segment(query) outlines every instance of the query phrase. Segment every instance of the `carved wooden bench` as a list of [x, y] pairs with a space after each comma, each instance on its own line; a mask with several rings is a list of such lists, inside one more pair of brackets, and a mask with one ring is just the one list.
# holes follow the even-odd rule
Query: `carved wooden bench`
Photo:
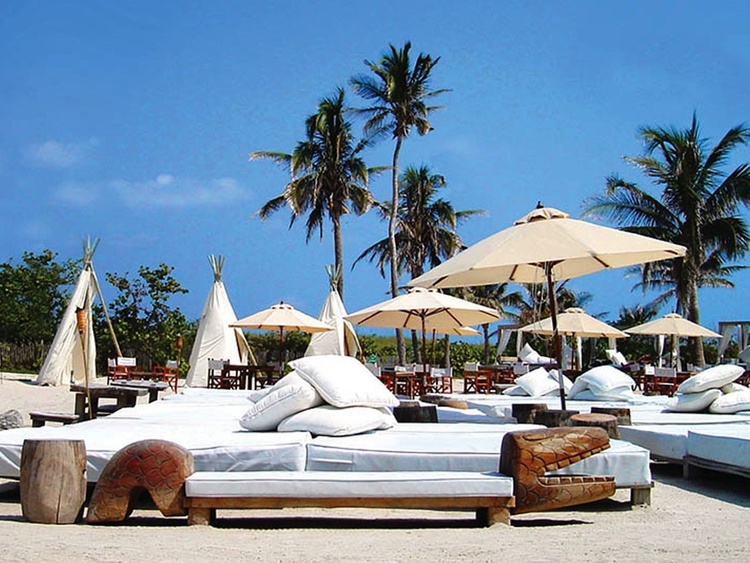
[[188, 515], [188, 524], [208, 524], [215, 518], [217, 509], [271, 509], [293, 507], [346, 507], [434, 509], [473, 509], [480, 524], [510, 523], [510, 514], [555, 509], [601, 500], [615, 493], [615, 482], [612, 476], [547, 475], [608, 448], [610, 439], [602, 428], [555, 428], [538, 430], [510, 432], [504, 437], [498, 473], [417, 471], [379, 472], [324, 472], [302, 471], [238, 472], [193, 472], [192, 455], [178, 445], [160, 440], [149, 440], [132, 444], [116, 454], [106, 466], [92, 496], [87, 518], [90, 523], [123, 521], [131, 511], [133, 492], [141, 488], [146, 489], [164, 515]]

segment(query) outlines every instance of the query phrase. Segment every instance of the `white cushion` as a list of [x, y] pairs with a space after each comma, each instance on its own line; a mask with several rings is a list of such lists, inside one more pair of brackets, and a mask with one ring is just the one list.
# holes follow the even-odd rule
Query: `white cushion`
[[741, 376], [745, 371], [743, 367], [731, 364], [722, 364], [707, 369], [689, 378], [678, 386], [677, 393], [695, 393], [711, 389], [719, 389], [725, 385], [732, 382]]
[[616, 366], [624, 366], [628, 364], [628, 362], [624, 355], [619, 351], [611, 349], [605, 350], [606, 358]]
[[295, 472], [291, 471], [254, 471], [250, 472], [232, 471], [226, 472], [200, 471], [189, 476], [185, 484], [186, 494], [191, 497], [217, 497], [350, 498], [457, 497], [513, 496], [513, 478], [495, 472], [486, 473], [455, 471], [314, 471]]
[[749, 390], [723, 395], [715, 399], [709, 407], [709, 412], [717, 414], [731, 414], [750, 410], [750, 390]]
[[528, 394], [524, 388], [518, 385], [514, 385], [502, 391], [504, 395], [513, 396], [528, 396]]
[[304, 380], [313, 385], [327, 403], [333, 406], [340, 407], [360, 406], [381, 407], [397, 406], [399, 401], [363, 364], [354, 358], [336, 355], [307, 356], [288, 363]]
[[335, 436], [347, 436], [378, 429], [386, 429], [392, 427], [395, 423], [393, 415], [383, 409], [359, 406], [355, 407], [338, 408], [328, 405], [324, 405], [295, 414], [280, 422], [278, 432], [307, 431], [314, 435]]
[[585, 389], [591, 389], [598, 395], [602, 395], [613, 389], [628, 386], [633, 388], [637, 385], [632, 378], [623, 372], [612, 366], [605, 365], [593, 368], [578, 377], [575, 381], [572, 388], [569, 393], [571, 398]]
[[549, 375], [546, 369], [540, 367], [524, 375], [515, 378], [514, 383], [524, 389], [529, 396], [534, 397], [539, 397], [553, 390], [557, 389], [558, 385]]
[[539, 363], [540, 354], [533, 349], [527, 342], [523, 347], [519, 353], [519, 358], [523, 361], [529, 363]]
[[679, 394], [669, 400], [666, 406], [667, 410], [675, 412], [699, 412], [706, 409], [717, 399], [722, 396], [722, 392], [718, 389], [708, 389], [708, 390], [696, 393]]
[[240, 420], [240, 425], [248, 430], [259, 431], [268, 431], [275, 430], [281, 421], [296, 413], [323, 404], [323, 399], [313, 386], [303, 380], [276, 388], [251, 406]]
[[634, 398], [635, 395], [630, 386], [622, 386], [599, 392], [589, 388], [584, 389], [574, 394], [572, 389], [569, 396], [571, 400], [588, 401], [626, 401]]
[[750, 390], [747, 386], [744, 386], [735, 382], [733, 382], [728, 384], [721, 387], [722, 394], [726, 394], [738, 392], [745, 392]]
[[300, 377], [296, 372], [292, 371], [277, 381], [274, 385], [265, 387], [263, 389], [252, 391], [248, 397], [247, 397], [251, 402], [256, 403], [273, 391], [274, 389], [278, 389], [287, 385], [294, 383], [307, 382]]

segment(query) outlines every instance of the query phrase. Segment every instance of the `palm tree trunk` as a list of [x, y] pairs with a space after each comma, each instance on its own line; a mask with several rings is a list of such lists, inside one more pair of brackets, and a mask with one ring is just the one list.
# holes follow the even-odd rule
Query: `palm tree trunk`
[[[398, 187], [398, 158], [400, 153], [402, 141], [402, 137], [397, 137], [396, 144], [394, 151], [392, 165], [392, 205], [391, 214], [389, 219], [388, 232], [390, 260], [391, 286], [391, 294], [393, 298], [398, 297], [398, 260], [396, 242], [396, 232], [398, 213], [399, 194]], [[396, 329], [396, 334], [398, 357], [401, 366], [405, 363], [406, 350], [404, 337], [402, 329]]]
[[419, 340], [417, 335], [417, 331], [412, 329], [411, 332], [411, 341], [413, 353], [413, 357], [415, 358], [415, 363], [425, 363], [425, 361], [422, 357], [421, 349], [419, 345]]
[[341, 231], [341, 222], [339, 216], [331, 217], [333, 223], [334, 241], [335, 267], [339, 275], [337, 281], [337, 290], [342, 300], [344, 297], [344, 285], [343, 278], [344, 274], [343, 263], [343, 255]]
[[[689, 294], [687, 297], [687, 319], [697, 324], [700, 324], [700, 314], [697, 295], [697, 284], [692, 279], [689, 285]], [[703, 339], [699, 337], [697, 338], [691, 338], [691, 347], [696, 367], [702, 368], [706, 366], [704, 352]]]
[[489, 365], [490, 361], [490, 341], [489, 328], [489, 324], [483, 324], [481, 326], [483, 334], [484, 344], [484, 363]]

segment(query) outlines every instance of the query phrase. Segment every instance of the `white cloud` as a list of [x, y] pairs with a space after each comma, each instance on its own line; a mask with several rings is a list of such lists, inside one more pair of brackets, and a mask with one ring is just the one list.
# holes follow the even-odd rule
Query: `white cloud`
[[54, 191], [53, 197], [57, 202], [76, 207], [83, 207], [106, 200], [111, 200], [126, 207], [145, 208], [180, 208], [218, 206], [245, 200], [249, 195], [248, 191], [240, 187], [234, 178], [224, 178], [201, 180], [178, 178], [169, 174], [161, 174], [152, 180], [139, 181], [115, 180], [97, 183], [89, 182], [68, 182], [61, 185]]
[[87, 162], [91, 157], [92, 152], [100, 144], [97, 139], [93, 138], [83, 142], [62, 142], [54, 140], [50, 140], [40, 143], [31, 145], [25, 148], [23, 152], [24, 156], [32, 165], [60, 169], [70, 168]]
[[136, 207], [146, 206], [153, 207], [182, 208], [202, 206], [217, 206], [242, 200], [248, 196], [247, 191], [240, 187], [234, 178], [223, 178], [204, 180], [199, 180], [187, 178], [178, 178], [169, 174], [160, 174], [153, 180], [134, 182], [119, 180], [112, 182], [111, 186], [125, 205]]
[[58, 187], [53, 194], [53, 198], [57, 201], [73, 207], [85, 207], [95, 202], [99, 199], [99, 191], [94, 184], [84, 183], [67, 182]]

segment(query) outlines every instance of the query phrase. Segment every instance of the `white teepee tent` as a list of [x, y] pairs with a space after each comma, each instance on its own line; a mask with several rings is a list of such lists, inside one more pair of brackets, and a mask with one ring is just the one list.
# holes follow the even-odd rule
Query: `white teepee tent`
[[222, 272], [225, 260], [222, 256], [208, 256], [214, 275], [214, 281], [204, 306], [196, 337], [189, 360], [190, 366], [185, 384], [189, 387], [206, 387], [208, 376], [208, 358], [229, 360], [232, 364], [246, 364], [252, 353], [241, 329], [237, 328], [230, 328], [230, 324], [238, 320], [230, 302], [224, 285], [222, 281]]
[[[84, 243], [83, 269], [80, 274], [73, 294], [64, 314], [44, 363], [36, 381], [37, 385], [56, 385], [70, 382], [81, 383], [86, 381], [88, 371], [88, 380], [92, 381], [96, 374], [96, 345], [91, 314], [91, 308], [94, 298], [98, 295], [106, 315], [106, 310], [92, 262], [99, 240], [92, 242], [87, 239]], [[77, 313], [80, 309], [85, 312], [85, 329], [79, 333]]]
[[318, 317], [319, 320], [333, 327], [333, 330], [312, 335], [305, 356], [324, 355], [341, 355], [356, 356], [361, 350], [355, 331], [351, 323], [343, 318], [347, 315], [344, 305], [336, 288], [340, 273], [334, 271], [332, 267], [327, 267], [326, 270], [329, 276], [330, 286], [330, 291]]

